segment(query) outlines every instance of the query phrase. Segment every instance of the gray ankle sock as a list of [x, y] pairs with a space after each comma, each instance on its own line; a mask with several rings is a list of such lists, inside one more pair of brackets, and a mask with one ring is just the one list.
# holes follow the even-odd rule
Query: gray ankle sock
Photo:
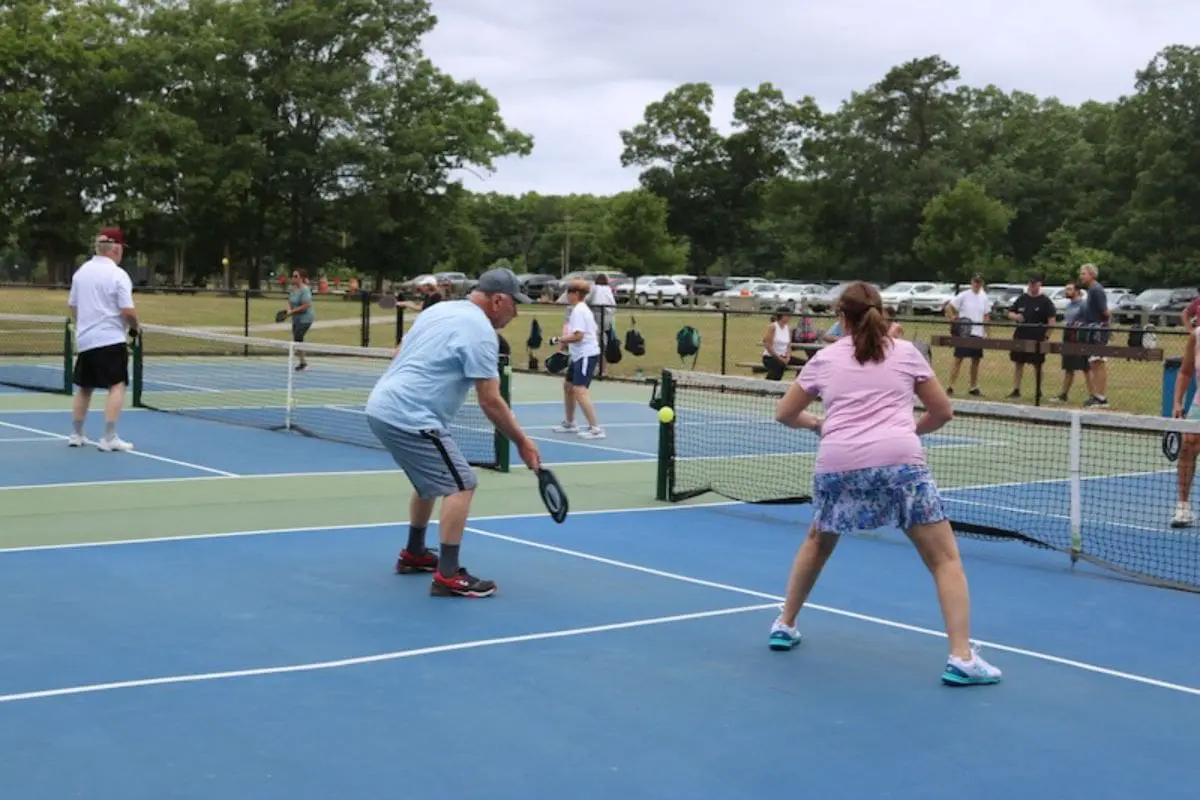
[[84, 425], [84, 420], [73, 420], [73, 433], [81, 436], [83, 435]]
[[439, 554], [438, 571], [444, 577], [453, 577], [457, 572], [459, 568], [458, 558], [460, 545], [450, 545], [442, 544], [439, 548]]
[[105, 429], [105, 437], [110, 439], [115, 437], [116, 433], [116, 423], [106, 422]]

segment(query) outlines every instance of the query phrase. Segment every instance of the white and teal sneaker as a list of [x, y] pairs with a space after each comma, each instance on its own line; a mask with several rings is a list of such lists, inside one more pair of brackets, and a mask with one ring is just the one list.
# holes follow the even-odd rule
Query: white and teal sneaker
[[772, 626], [769, 637], [769, 646], [771, 650], [780, 651], [787, 651], [801, 643], [801, 635], [797, 628], [785, 625], [778, 617]]
[[951, 655], [948, 659], [942, 674], [942, 682], [947, 685], [954, 686], [985, 685], [995, 684], [1001, 681], [1002, 671], [990, 664], [980, 656], [976, 646], [972, 646], [972, 656], [968, 661]]

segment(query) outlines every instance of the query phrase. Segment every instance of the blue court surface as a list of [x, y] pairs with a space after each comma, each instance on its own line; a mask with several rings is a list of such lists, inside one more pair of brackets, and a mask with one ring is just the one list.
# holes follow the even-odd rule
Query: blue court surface
[[[974, 637], [1006, 677], [999, 686], [950, 690], [938, 681], [947, 648], [932, 583], [913, 548], [894, 530], [843, 539], [799, 621], [806, 640], [791, 653], [770, 652], [765, 641], [808, 517], [808, 507], [713, 504], [581, 512], [557, 526], [543, 513], [477, 516], [463, 544], [462, 563], [501, 586], [496, 597], [477, 601], [430, 598], [428, 577], [392, 574], [404, 524], [345, 525], [324, 529], [283, 529], [153, 541], [13, 548], [0, 553], [0, 769], [4, 798], [346, 798], [423, 797], [446, 792], [469, 798], [757, 798], [775, 795], [840, 798], [1195, 797], [1200, 722], [1200, 595], [1147, 586], [1019, 544], [961, 541], [972, 592]], [[140, 448], [137, 455], [66, 449], [69, 414], [58, 412], [0, 412], [0, 483], [6, 487], [237, 478], [273, 474], [342, 474], [395, 469], [385, 452], [316, 439], [146, 411], [127, 413], [120, 431]], [[572, 493], [571, 465], [649, 463], [657, 450], [655, 414], [643, 403], [599, 403], [609, 438], [593, 442], [557, 439], [558, 402], [518, 404], [516, 410]]]

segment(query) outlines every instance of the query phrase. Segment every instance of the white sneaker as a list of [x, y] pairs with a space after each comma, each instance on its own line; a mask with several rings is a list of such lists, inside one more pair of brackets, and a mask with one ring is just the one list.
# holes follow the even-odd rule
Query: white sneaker
[[770, 630], [768, 645], [771, 650], [780, 651], [789, 650], [800, 644], [802, 636], [796, 627], [788, 627], [777, 617]]
[[986, 661], [979, 655], [978, 648], [972, 645], [972, 659], [966, 660], [950, 655], [943, 671], [942, 680], [944, 684], [956, 686], [979, 685], [988, 685], [1000, 682], [1002, 675], [1002, 671]]
[[106, 452], [126, 452], [131, 451], [135, 448], [133, 444], [123, 440], [115, 436], [102, 438], [96, 443], [99, 450]]
[[580, 430], [578, 434], [580, 438], [589, 439], [600, 439], [605, 438], [606, 435], [603, 429], [597, 426], [598, 427]]
[[81, 434], [76, 434], [72, 433], [68, 439], [68, 447], [80, 447], [86, 445], [89, 441]]
[[1182, 502], [1178, 503], [1176, 512], [1170, 525], [1175, 528], [1189, 527], [1195, 523], [1195, 514], [1187, 503]]
[[577, 433], [579, 429], [574, 422], [564, 422], [552, 428], [552, 431], [556, 433]]

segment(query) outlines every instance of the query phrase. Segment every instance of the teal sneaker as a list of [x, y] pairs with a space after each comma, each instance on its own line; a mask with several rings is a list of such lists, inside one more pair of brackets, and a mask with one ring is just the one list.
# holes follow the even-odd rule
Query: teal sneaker
[[954, 686], [987, 685], [999, 683], [1002, 676], [1001, 670], [990, 664], [979, 655], [978, 648], [972, 646], [972, 659], [966, 660], [951, 655], [947, 661], [942, 674], [942, 681], [945, 685]]
[[801, 635], [797, 628], [786, 626], [778, 618], [772, 625], [769, 637], [769, 646], [772, 651], [787, 651], [801, 643]]

